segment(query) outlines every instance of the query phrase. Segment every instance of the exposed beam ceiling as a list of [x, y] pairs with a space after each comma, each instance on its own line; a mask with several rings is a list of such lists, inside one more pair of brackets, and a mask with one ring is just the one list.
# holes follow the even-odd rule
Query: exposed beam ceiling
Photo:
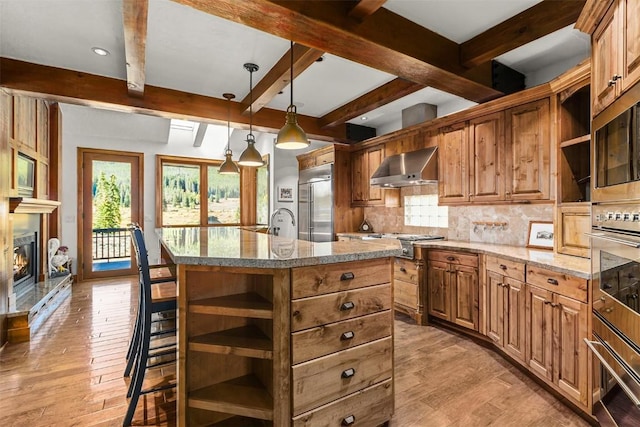
[[489, 29], [475, 37], [461, 44], [461, 62], [463, 66], [471, 68], [488, 61], [500, 55], [576, 22], [585, 4], [583, 0], [562, 1], [552, 0], [545, 0], [511, 18]]
[[387, 0], [360, 0], [349, 12], [349, 16], [358, 20], [361, 20], [368, 16], [372, 15], [374, 13], [385, 4]]
[[[291, 67], [291, 50], [288, 50], [281, 58], [255, 86], [253, 90], [253, 111], [256, 112], [266, 105], [284, 88], [289, 84]], [[293, 59], [294, 79], [322, 56], [323, 52], [296, 43], [293, 47]], [[248, 94], [240, 103], [246, 107], [244, 113], [248, 115], [249, 111], [250, 96]]]
[[131, 96], [135, 96], [142, 97], [144, 93], [145, 79], [145, 59], [147, 30], [148, 0], [123, 0], [123, 18], [127, 83], [128, 91]]
[[501, 92], [461, 76], [465, 69], [459, 65], [459, 45], [386, 9], [382, 8], [361, 23], [350, 18], [348, 14], [354, 3], [350, 1], [223, 0], [213, 2], [205, 0], [173, 0], [202, 11], [282, 37], [389, 73], [413, 82], [432, 87], [478, 102], [482, 102], [501, 96]]
[[423, 85], [407, 81], [403, 79], [397, 78], [328, 113], [320, 118], [320, 125], [324, 128], [342, 124], [354, 118], [362, 115], [372, 110], [424, 88]]
[[[0, 86], [9, 91], [59, 102], [131, 113], [136, 113], [223, 125], [227, 124], [229, 101], [225, 100], [147, 85], [143, 98], [130, 97], [122, 80], [58, 68], [34, 64], [6, 58], [0, 58]], [[346, 126], [322, 129], [317, 118], [298, 114], [298, 122], [310, 137], [320, 140], [341, 143], [348, 143], [346, 136]], [[282, 127], [283, 116], [282, 111], [264, 108], [253, 117], [253, 126], [257, 131], [276, 132]], [[231, 122], [234, 127], [248, 129], [249, 118], [241, 113], [244, 109], [240, 103], [231, 101]]]

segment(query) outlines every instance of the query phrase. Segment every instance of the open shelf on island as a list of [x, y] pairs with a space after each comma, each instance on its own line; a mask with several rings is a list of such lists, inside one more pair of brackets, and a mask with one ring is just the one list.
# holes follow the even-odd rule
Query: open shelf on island
[[231, 354], [239, 356], [263, 359], [272, 359], [273, 355], [271, 340], [255, 325], [250, 325], [241, 327], [234, 328], [192, 337], [189, 342], [189, 350], [196, 351], [223, 354]]
[[256, 293], [250, 292], [248, 293], [228, 295], [223, 296], [192, 301], [189, 306], [189, 313], [219, 315], [271, 319], [273, 318], [273, 304], [269, 301]]

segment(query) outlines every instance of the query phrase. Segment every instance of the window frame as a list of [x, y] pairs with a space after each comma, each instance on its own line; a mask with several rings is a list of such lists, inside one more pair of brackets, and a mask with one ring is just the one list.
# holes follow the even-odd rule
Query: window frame
[[[216, 159], [207, 159], [187, 157], [167, 155], [156, 155], [156, 170], [155, 177], [156, 181], [155, 196], [155, 209], [156, 213], [155, 218], [156, 227], [160, 228], [167, 227], [213, 227], [246, 225], [246, 218], [255, 218], [255, 204], [249, 204], [245, 203], [248, 197], [255, 199], [256, 195], [255, 185], [251, 186], [245, 186], [247, 179], [251, 179], [252, 174], [255, 180], [256, 174], [255, 168], [246, 168], [240, 167], [240, 223], [212, 224], [208, 224], [208, 199], [207, 195], [208, 191], [208, 167], [212, 166], [219, 167], [224, 161]], [[192, 224], [183, 224], [163, 225], [163, 218], [162, 200], [163, 194], [163, 165], [190, 166], [198, 166], [200, 175], [200, 222], [198, 225]], [[250, 213], [251, 209], [253, 209], [253, 214]], [[247, 208], [250, 212], [246, 212]]]

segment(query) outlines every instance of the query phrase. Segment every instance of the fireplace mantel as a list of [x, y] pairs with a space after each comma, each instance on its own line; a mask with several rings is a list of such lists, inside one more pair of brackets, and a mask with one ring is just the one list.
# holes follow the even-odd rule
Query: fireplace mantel
[[10, 197], [10, 213], [42, 214], [48, 214], [53, 212], [61, 203], [59, 201], [22, 197]]

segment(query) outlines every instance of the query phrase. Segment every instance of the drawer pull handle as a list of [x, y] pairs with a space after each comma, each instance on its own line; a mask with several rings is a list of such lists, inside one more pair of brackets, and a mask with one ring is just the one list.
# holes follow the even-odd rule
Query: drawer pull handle
[[548, 283], [552, 285], [558, 285], [558, 281], [557, 280], [552, 278], [548, 278], [547, 280], [547, 284]]
[[352, 280], [356, 277], [355, 276], [354, 273], [350, 272], [345, 272], [347, 273], [343, 273], [340, 278], [341, 281]]
[[340, 309], [341, 311], [345, 311], [353, 309], [355, 306], [355, 304], [353, 302], [349, 301], [342, 304], [341, 303]]
[[355, 422], [355, 417], [352, 415], [350, 415], [344, 418], [343, 419], [341, 425], [344, 426], [349, 426], [354, 424]]
[[344, 370], [341, 375], [341, 378], [345, 379], [348, 378], [353, 377], [355, 374], [355, 369], [351, 368]]
[[355, 335], [353, 331], [348, 331], [341, 334], [340, 340], [343, 341], [349, 340], [353, 339]]
[[454, 261], [455, 259], [455, 257], [453, 256], [447, 256], [446, 260], [447, 259], [449, 261]]
[[505, 270], [507, 269], [507, 266], [503, 264], [500, 264], [499, 267], [500, 269]]
[[402, 273], [406, 273], [407, 271], [405, 267], [400, 267], [400, 269], [399, 269]]

